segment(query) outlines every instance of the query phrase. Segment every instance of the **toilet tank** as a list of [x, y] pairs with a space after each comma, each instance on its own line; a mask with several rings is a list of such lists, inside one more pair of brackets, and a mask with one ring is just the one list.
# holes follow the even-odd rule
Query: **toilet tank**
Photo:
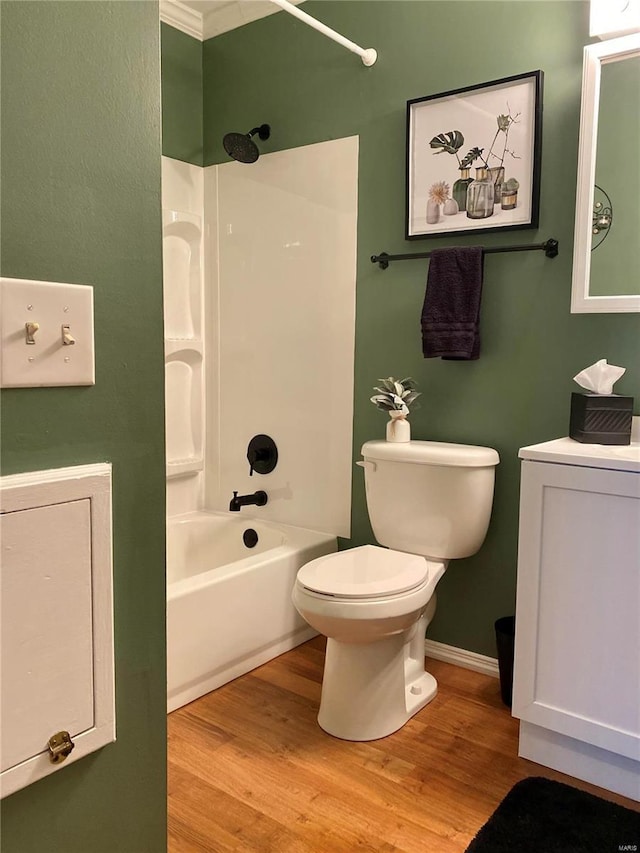
[[439, 559], [454, 559], [470, 556], [479, 550], [486, 535], [492, 509], [495, 467], [499, 461], [498, 453], [493, 448], [439, 442], [421, 441], [400, 442], [370, 441], [362, 446], [368, 513], [377, 543], [393, 549]]

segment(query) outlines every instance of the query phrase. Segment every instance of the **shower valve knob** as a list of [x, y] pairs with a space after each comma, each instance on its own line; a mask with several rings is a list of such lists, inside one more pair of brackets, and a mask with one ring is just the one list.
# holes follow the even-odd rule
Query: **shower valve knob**
[[249, 473], [251, 477], [255, 471], [259, 474], [267, 474], [272, 472], [277, 465], [278, 457], [277, 447], [271, 436], [260, 434], [253, 437], [250, 442], [247, 449], [247, 460], [250, 466]]

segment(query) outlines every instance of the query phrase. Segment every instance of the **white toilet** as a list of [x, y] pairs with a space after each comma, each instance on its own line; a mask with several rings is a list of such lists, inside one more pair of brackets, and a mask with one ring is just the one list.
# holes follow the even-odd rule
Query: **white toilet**
[[369, 441], [362, 446], [363, 461], [368, 511], [375, 538], [383, 547], [368, 545], [325, 556], [307, 563], [299, 570], [292, 595], [294, 606], [311, 626], [328, 638], [318, 723], [327, 733], [353, 742], [379, 739], [399, 729], [437, 694], [437, 682], [424, 668], [424, 642], [426, 629], [436, 610], [435, 587], [450, 560], [476, 554], [484, 541], [490, 518], [498, 453], [492, 448], [424, 441], [405, 442]]

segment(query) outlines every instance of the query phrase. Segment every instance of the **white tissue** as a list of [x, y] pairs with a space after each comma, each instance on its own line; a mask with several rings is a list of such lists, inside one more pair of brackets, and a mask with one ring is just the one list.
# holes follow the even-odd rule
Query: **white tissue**
[[608, 364], [606, 359], [601, 359], [594, 364], [586, 368], [573, 377], [575, 382], [583, 388], [592, 393], [604, 395], [609, 395], [613, 393], [613, 385], [625, 373], [626, 368], [616, 366]]

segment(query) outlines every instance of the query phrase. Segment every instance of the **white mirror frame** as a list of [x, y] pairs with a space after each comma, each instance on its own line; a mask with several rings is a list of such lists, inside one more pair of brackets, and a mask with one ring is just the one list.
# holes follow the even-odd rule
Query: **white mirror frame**
[[595, 313], [640, 312], [640, 295], [610, 296], [589, 296], [592, 235], [592, 213], [594, 198], [601, 68], [603, 60], [619, 57], [640, 55], [640, 32], [585, 47], [584, 52], [580, 134], [573, 262], [571, 313]]

